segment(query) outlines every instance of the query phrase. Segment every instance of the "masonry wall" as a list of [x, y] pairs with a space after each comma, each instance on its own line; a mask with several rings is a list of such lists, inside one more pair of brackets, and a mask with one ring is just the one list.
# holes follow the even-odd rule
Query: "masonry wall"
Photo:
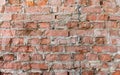
[[120, 29], [119, 31], [120, 25], [120, 0], [0, 0], [0, 75], [120, 75]]

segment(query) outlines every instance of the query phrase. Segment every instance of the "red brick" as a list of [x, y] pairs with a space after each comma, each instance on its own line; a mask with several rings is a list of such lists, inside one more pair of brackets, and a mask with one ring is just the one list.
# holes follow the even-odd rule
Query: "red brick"
[[93, 22], [89, 23], [92, 24], [93, 28], [96, 29], [104, 29], [105, 27], [105, 23], [103, 22]]
[[43, 72], [43, 75], [52, 75], [54, 73], [50, 72]]
[[108, 18], [109, 18], [107, 14], [101, 14], [97, 16], [97, 20], [104, 21], [108, 20]]
[[64, 46], [52, 46], [51, 49], [52, 52], [63, 52], [64, 48]]
[[34, 51], [34, 47], [28, 46], [19, 46], [17, 47], [13, 47], [12, 51], [15, 52], [28, 52], [26, 53], [30, 52], [33, 52]]
[[69, 52], [80, 52], [81, 53], [82, 51], [82, 54], [85, 53], [89, 50], [89, 47], [87, 46], [66, 46], [66, 51]]
[[116, 1], [112, 1], [108, 0], [110, 1], [105, 1], [101, 2], [103, 3], [102, 7], [103, 6], [104, 11], [110, 14], [112, 14], [118, 12], [119, 9], [118, 8], [116, 5], [116, 2], [115, 4]]
[[105, 37], [96, 37], [95, 40], [96, 44], [105, 44], [106, 42], [106, 41]]
[[79, 23], [76, 21], [71, 21], [66, 24], [68, 28], [74, 28], [78, 27]]
[[109, 29], [115, 28], [119, 27], [118, 26], [116, 21], [108, 21], [105, 23], [106, 27], [107, 28], [111, 28]]
[[95, 36], [98, 37], [106, 37], [107, 34], [108, 36], [108, 34], [107, 30], [95, 30], [94, 33]]
[[70, 35], [74, 36], [72, 35], [84, 36], [93, 36], [94, 35], [94, 31], [92, 30], [72, 30], [70, 31]]
[[101, 61], [111, 61], [112, 59], [110, 55], [108, 54], [101, 54], [99, 58], [100, 58]]
[[56, 63], [52, 65], [54, 66], [51, 68], [56, 69], [64, 69], [64, 65], [60, 63]]
[[5, 75], [12, 75], [12, 73], [7, 72], [9, 73], [1, 72], [0, 74]]
[[24, 39], [22, 38], [13, 38], [12, 40], [12, 44], [15, 45], [23, 45], [24, 43]]
[[41, 75], [43, 73], [37, 72], [30, 72], [29, 75]]
[[110, 30], [110, 36], [119, 36], [120, 35], [118, 30]]
[[76, 61], [80, 61], [85, 59], [85, 58], [84, 54], [75, 54], [74, 57], [75, 62]]
[[96, 52], [102, 52], [103, 48], [100, 46], [93, 46], [93, 50]]
[[91, 6], [87, 7], [83, 7], [81, 11], [83, 13], [101, 13], [102, 11], [101, 7], [99, 6]]
[[1, 20], [6, 21], [10, 21], [12, 19], [12, 15], [10, 14], [2, 14], [0, 18]]
[[22, 10], [21, 6], [5, 6], [5, 13], [17, 13], [21, 11]]
[[34, 22], [27, 22], [25, 28], [29, 29], [36, 28], [37, 28], [37, 24]]
[[5, 54], [7, 55], [3, 55], [4, 62], [5, 61], [13, 61], [15, 57], [13, 54]]
[[50, 13], [51, 9], [50, 11], [50, 7], [42, 7], [36, 6], [38, 7], [34, 6], [36, 7], [27, 7], [25, 10], [26, 13], [34, 14], [32, 13], [36, 14], [34, 13], [38, 14], [37, 13], [43, 14], [47, 14]]
[[42, 55], [40, 54], [34, 54], [31, 56], [31, 60], [34, 61], [39, 61], [43, 60]]
[[83, 44], [93, 44], [94, 42], [92, 37], [86, 36], [87, 37], [83, 37], [81, 41]]
[[120, 75], [120, 71], [118, 70], [116, 71], [111, 75]]
[[4, 66], [3, 64], [4, 69], [20, 69], [21, 67], [21, 63], [15, 62], [6, 62], [5, 64], [4, 62]]
[[36, 38], [31, 38], [33, 39], [29, 39], [28, 42], [29, 44], [34, 45], [40, 44], [40, 39]]
[[[31, 32], [30, 30], [29, 36], [41, 36], [42, 35], [42, 31], [40, 30], [32, 30]], [[27, 30], [25, 33], [26, 35]], [[29, 32], [29, 31], [28, 30], [28, 32]]]
[[84, 75], [94, 75], [93, 71], [85, 71], [81, 74]]
[[89, 3], [91, 5], [100, 5], [100, 0], [90, 0]]
[[79, 0], [79, 4], [86, 6], [88, 3], [86, 0]]
[[49, 3], [50, 5], [55, 6], [60, 6], [62, 2], [59, 0], [60, 1], [56, 0], [50, 0]]
[[27, 18], [28, 17], [24, 14], [13, 14], [12, 16], [12, 20], [17, 21], [22, 20], [26, 20]]
[[23, 28], [24, 27], [24, 23], [20, 21], [15, 22], [17, 21], [10, 23], [12, 24], [12, 28]]
[[116, 54], [115, 57], [115, 59], [120, 59], [120, 54]]
[[43, 52], [51, 52], [51, 46], [47, 45], [41, 45], [39, 46], [38, 47], [38, 51]]
[[66, 0], [65, 3], [66, 7], [68, 5], [75, 4], [75, 0]]
[[3, 28], [10, 28], [11, 26], [9, 22], [3, 22], [0, 27]]
[[68, 75], [68, 72], [56, 72], [55, 75]]
[[38, 0], [37, 5], [40, 6], [45, 6], [47, 4], [48, 0]]
[[117, 21], [120, 20], [120, 16], [113, 16], [115, 15], [111, 16], [110, 15], [109, 20]]
[[87, 54], [87, 59], [90, 60], [94, 60], [92, 61], [97, 60], [98, 60], [98, 55], [96, 54], [91, 53]]
[[4, 6], [0, 6], [0, 13], [3, 13], [4, 11]]
[[35, 5], [34, 0], [26, 0], [26, 2], [25, 2], [27, 6], [34, 6]]
[[85, 30], [90, 29], [91, 29], [95, 26], [91, 25], [93, 24], [89, 22], [80, 22], [79, 27], [79, 28], [84, 30], [85, 28]]
[[15, 36], [15, 30], [0, 30], [1, 35], [5, 37], [10, 36]]
[[39, 22], [39, 27], [42, 28], [49, 29], [50, 27], [50, 23], [46, 22], [41, 22], [40, 24]]
[[46, 61], [57, 61], [58, 59], [58, 55], [54, 54], [47, 54], [46, 57]]
[[40, 42], [40, 44], [50, 44], [50, 39], [46, 38], [42, 38]]
[[49, 30], [47, 31], [46, 31], [45, 35], [50, 36], [68, 36], [68, 31], [66, 30]]
[[11, 4], [20, 4], [20, 0], [9, 0], [7, 1]]
[[108, 64], [107, 63], [103, 63], [101, 67], [104, 68], [109, 68]]
[[48, 69], [48, 65], [44, 63], [32, 63], [31, 66], [32, 69], [39, 69], [44, 70]]
[[59, 57], [60, 61], [70, 61], [71, 59], [71, 55], [69, 54], [63, 54], [59, 55]]
[[94, 21], [97, 20], [97, 15], [95, 14], [88, 14], [86, 18], [86, 20], [90, 21]]
[[99, 21], [103, 21], [108, 20], [108, 15], [106, 14], [102, 14], [96, 15], [98, 14], [88, 14], [86, 20], [90, 21], [94, 21], [98, 20]]
[[35, 30], [37, 29], [33, 30], [17, 30], [16, 32], [16, 36], [38, 36], [42, 35], [42, 31], [40, 30]]
[[2, 38], [1, 40], [0, 38], [1, 43], [0, 44], [5, 45], [7, 45], [12, 44], [11, 40], [13, 39], [10, 38]]
[[100, 75], [107, 75], [108, 73], [104, 71], [98, 71], [97, 74]]
[[30, 58], [29, 54], [18, 54], [18, 57], [17, 57], [19, 61], [29, 61], [30, 59]]
[[30, 64], [23, 64], [22, 66], [22, 70], [26, 71], [30, 69]]
[[43, 15], [39, 14], [31, 14], [30, 17], [31, 20], [37, 21], [41, 20], [43, 22], [49, 22], [54, 20], [54, 15], [45, 15], [41, 14]]

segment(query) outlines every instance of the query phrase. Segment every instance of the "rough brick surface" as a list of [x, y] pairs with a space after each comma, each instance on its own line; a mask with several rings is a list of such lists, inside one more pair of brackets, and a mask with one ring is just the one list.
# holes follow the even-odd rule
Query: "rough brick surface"
[[0, 75], [120, 75], [120, 28], [120, 0], [0, 0]]

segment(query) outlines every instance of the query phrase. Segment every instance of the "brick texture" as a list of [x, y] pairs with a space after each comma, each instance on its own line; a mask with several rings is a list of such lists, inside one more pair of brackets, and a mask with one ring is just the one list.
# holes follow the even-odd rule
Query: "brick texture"
[[0, 75], [120, 75], [120, 28], [120, 0], [0, 0]]

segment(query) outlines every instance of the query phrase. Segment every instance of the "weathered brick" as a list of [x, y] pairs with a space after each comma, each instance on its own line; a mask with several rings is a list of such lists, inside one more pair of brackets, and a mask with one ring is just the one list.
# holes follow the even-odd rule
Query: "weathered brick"
[[67, 54], [63, 54], [59, 55], [60, 62], [61, 61], [70, 61], [71, 59], [71, 55]]
[[46, 31], [45, 35], [48, 36], [68, 36], [68, 31], [66, 30], [49, 30], [47, 31]]
[[50, 44], [50, 39], [48, 38], [44, 38], [40, 39], [40, 44]]
[[21, 10], [21, 6], [5, 6], [5, 8], [4, 12], [7, 13], [17, 13], [21, 12], [22, 8]]
[[108, 54], [101, 54], [100, 56], [100, 60], [103, 61], [111, 61], [112, 59], [110, 55]]
[[44, 70], [48, 69], [48, 65], [44, 63], [31, 63], [31, 68], [34, 69], [39, 69]]
[[85, 59], [85, 58], [84, 54], [75, 54], [74, 57], [75, 62], [76, 61], [80, 61]]
[[39, 61], [44, 59], [43, 58], [41, 54], [34, 54], [31, 56], [31, 60], [35, 61]]
[[16, 57], [12, 54], [7, 54], [3, 56], [3, 59], [6, 61], [13, 61], [15, 58]]
[[57, 61], [58, 59], [58, 55], [54, 54], [47, 54], [46, 57], [46, 61]]
[[12, 15], [10, 14], [2, 14], [0, 18], [0, 19], [4, 21], [8, 21], [12, 20]]
[[6, 64], [5, 62], [3, 66], [4, 68], [5, 69], [20, 69], [21, 67], [21, 63], [17, 62], [6, 62]]
[[98, 60], [98, 55], [93, 53], [89, 53], [88, 55], [87, 53], [87, 59], [90, 60], [94, 60], [92, 61]]
[[105, 37], [96, 37], [95, 40], [96, 44], [105, 44], [106, 42], [106, 41]]
[[93, 72], [94, 71], [85, 71], [81, 74], [86, 75], [94, 75]]
[[29, 61], [30, 59], [30, 58], [29, 54], [18, 54], [18, 58], [17, 56], [18, 61]]
[[7, 1], [11, 4], [20, 4], [20, 0], [9, 0]]
[[27, 6], [34, 6], [35, 5], [34, 0], [26, 0], [25, 2]]
[[48, 0], [38, 0], [37, 3], [38, 6], [45, 6], [47, 4]]
[[56, 72], [55, 75], [68, 75], [68, 72]]
[[41, 22], [40, 24], [39, 22], [39, 27], [42, 28], [49, 29], [50, 27], [50, 23], [46, 22]]
[[35, 13], [46, 14], [50, 13], [51, 9], [50, 7], [42, 7], [36, 6], [38, 7], [27, 7], [25, 10], [26, 13], [32, 13], [30, 14], [34, 13], [35, 15]]

